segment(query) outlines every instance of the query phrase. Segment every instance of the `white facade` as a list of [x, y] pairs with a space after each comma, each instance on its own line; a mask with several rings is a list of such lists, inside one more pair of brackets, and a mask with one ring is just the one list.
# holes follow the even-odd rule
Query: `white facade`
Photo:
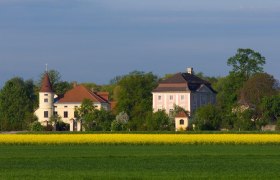
[[39, 95], [39, 108], [35, 111], [35, 115], [38, 117], [38, 121], [43, 125], [47, 125], [50, 120], [50, 118], [53, 114], [54, 112], [54, 108], [53, 104], [54, 100], [54, 93], [50, 92], [40, 92]]
[[39, 94], [39, 107], [34, 113], [38, 118], [38, 120], [42, 125], [47, 126], [50, 122], [50, 118], [54, 115], [58, 115], [64, 123], [70, 124], [70, 130], [73, 131], [73, 130], [80, 131], [81, 129], [81, 122], [76, 119], [75, 114], [75, 110], [81, 106], [83, 99], [87, 99], [91, 100], [95, 109], [99, 110], [103, 108], [106, 110], [110, 110], [110, 105], [108, 99], [108, 92], [100, 92], [101, 95], [90, 91], [85, 87], [81, 85], [79, 86], [74, 86], [74, 88], [68, 91], [60, 98], [55, 100], [56, 96], [53, 92], [48, 74], [46, 73], [43, 80]]
[[[50, 117], [55, 114], [59, 116], [63, 122], [69, 124], [70, 126], [70, 131], [77, 130], [75, 131], [79, 131], [81, 130], [81, 126], [80, 121], [77, 121], [75, 115], [75, 110], [81, 106], [81, 103], [54, 103], [54, 94], [52, 93], [40, 93], [39, 96], [39, 108], [35, 111], [35, 115], [38, 117], [38, 121], [43, 125], [46, 126], [48, 123], [49, 125]], [[97, 109], [99, 110], [102, 108], [106, 110], [109, 110], [109, 104], [107, 103], [101, 103], [93, 102], [93, 106]]]
[[[75, 110], [81, 106], [81, 103], [54, 103], [54, 113], [61, 117], [62, 121], [69, 124], [73, 121], [72, 120], [76, 118], [75, 115]], [[94, 105], [95, 109], [100, 110], [102, 108], [106, 110], [109, 110], [108, 104], [106, 103], [99, 103], [93, 102], [93, 107]]]

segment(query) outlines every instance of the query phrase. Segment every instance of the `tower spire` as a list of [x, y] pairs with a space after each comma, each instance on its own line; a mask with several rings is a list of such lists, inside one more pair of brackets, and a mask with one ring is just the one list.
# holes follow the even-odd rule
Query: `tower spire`
[[46, 72], [43, 78], [40, 92], [53, 92], [52, 86], [50, 80], [48, 73]]

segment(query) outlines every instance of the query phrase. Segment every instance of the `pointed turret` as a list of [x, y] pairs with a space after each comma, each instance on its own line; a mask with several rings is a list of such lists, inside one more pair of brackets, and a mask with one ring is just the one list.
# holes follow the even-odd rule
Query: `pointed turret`
[[50, 79], [48, 73], [45, 73], [42, 83], [41, 87], [40, 92], [49, 92], [53, 93], [52, 86], [50, 82]]
[[46, 72], [44, 76], [39, 94], [39, 107], [36, 111], [35, 113], [38, 118], [38, 120], [41, 124], [46, 125], [47, 125], [50, 120], [50, 117], [53, 115], [54, 111], [53, 102], [54, 104], [54, 92], [51, 85], [49, 76], [47, 72]]

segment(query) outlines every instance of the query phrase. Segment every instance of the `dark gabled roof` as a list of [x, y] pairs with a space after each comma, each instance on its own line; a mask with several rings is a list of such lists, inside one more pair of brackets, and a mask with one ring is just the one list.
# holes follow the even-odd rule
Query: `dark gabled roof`
[[171, 77], [164, 80], [160, 81], [160, 84], [168, 84], [173, 83], [171, 84], [182, 83], [186, 83], [186, 79], [182, 76], [182, 73], [177, 73]]
[[68, 91], [61, 97], [60, 97], [56, 103], [79, 103], [83, 101], [84, 99], [88, 99], [94, 102], [107, 103], [109, 103], [108, 100], [102, 97], [96, 93], [91, 91], [84, 86], [83, 85], [79, 85]]
[[186, 73], [178, 73], [169, 78], [160, 82], [162, 84], [179, 83], [186, 83], [203, 84], [210, 84], [210, 83], [192, 74]]
[[51, 83], [50, 82], [49, 76], [48, 73], [45, 73], [41, 86], [40, 92], [51, 92], [52, 93], [53, 92]]
[[169, 78], [160, 82], [157, 88], [152, 91], [155, 92], [170, 92], [187, 91], [187, 92], [191, 91], [193, 92], [197, 90], [203, 85], [207, 86], [213, 93], [216, 93], [216, 91], [212, 88], [210, 83], [198, 77], [193, 74], [187, 73], [178, 73]]
[[158, 86], [157, 88], [152, 91], [155, 92], [170, 92], [175, 91], [180, 92], [189, 91], [187, 87], [160, 87]]

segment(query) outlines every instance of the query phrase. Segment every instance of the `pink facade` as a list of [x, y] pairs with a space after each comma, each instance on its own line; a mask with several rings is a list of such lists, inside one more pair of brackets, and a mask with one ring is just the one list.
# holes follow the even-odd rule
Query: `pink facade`
[[171, 112], [174, 108], [174, 105], [177, 105], [184, 108], [185, 109], [190, 110], [189, 105], [189, 93], [179, 93], [173, 92], [175, 93], [153, 93], [153, 107], [154, 111], [162, 110], [165, 109], [168, 114], [171, 109]]
[[215, 103], [216, 93], [212, 88], [210, 83], [196, 76], [193, 72], [193, 68], [188, 68], [186, 73], [178, 73], [160, 82], [158, 86], [153, 91], [153, 107], [154, 111], [159, 111], [157, 110], [164, 109], [168, 113], [174, 109], [174, 104], [183, 108], [187, 111], [191, 113], [196, 109], [202, 106], [207, 104], [211, 104]]
[[210, 92], [206, 92], [198, 93], [200, 92], [195, 93], [187, 92], [184, 93], [180, 92], [168, 92], [164, 93], [162, 92], [160, 93], [153, 93], [153, 107], [154, 111], [162, 110], [166, 110], [167, 114], [168, 113], [174, 109], [174, 105], [176, 105], [181, 107], [190, 112], [192, 112], [199, 107], [200, 107], [207, 104], [214, 104], [215, 102], [215, 94], [214, 94]]

